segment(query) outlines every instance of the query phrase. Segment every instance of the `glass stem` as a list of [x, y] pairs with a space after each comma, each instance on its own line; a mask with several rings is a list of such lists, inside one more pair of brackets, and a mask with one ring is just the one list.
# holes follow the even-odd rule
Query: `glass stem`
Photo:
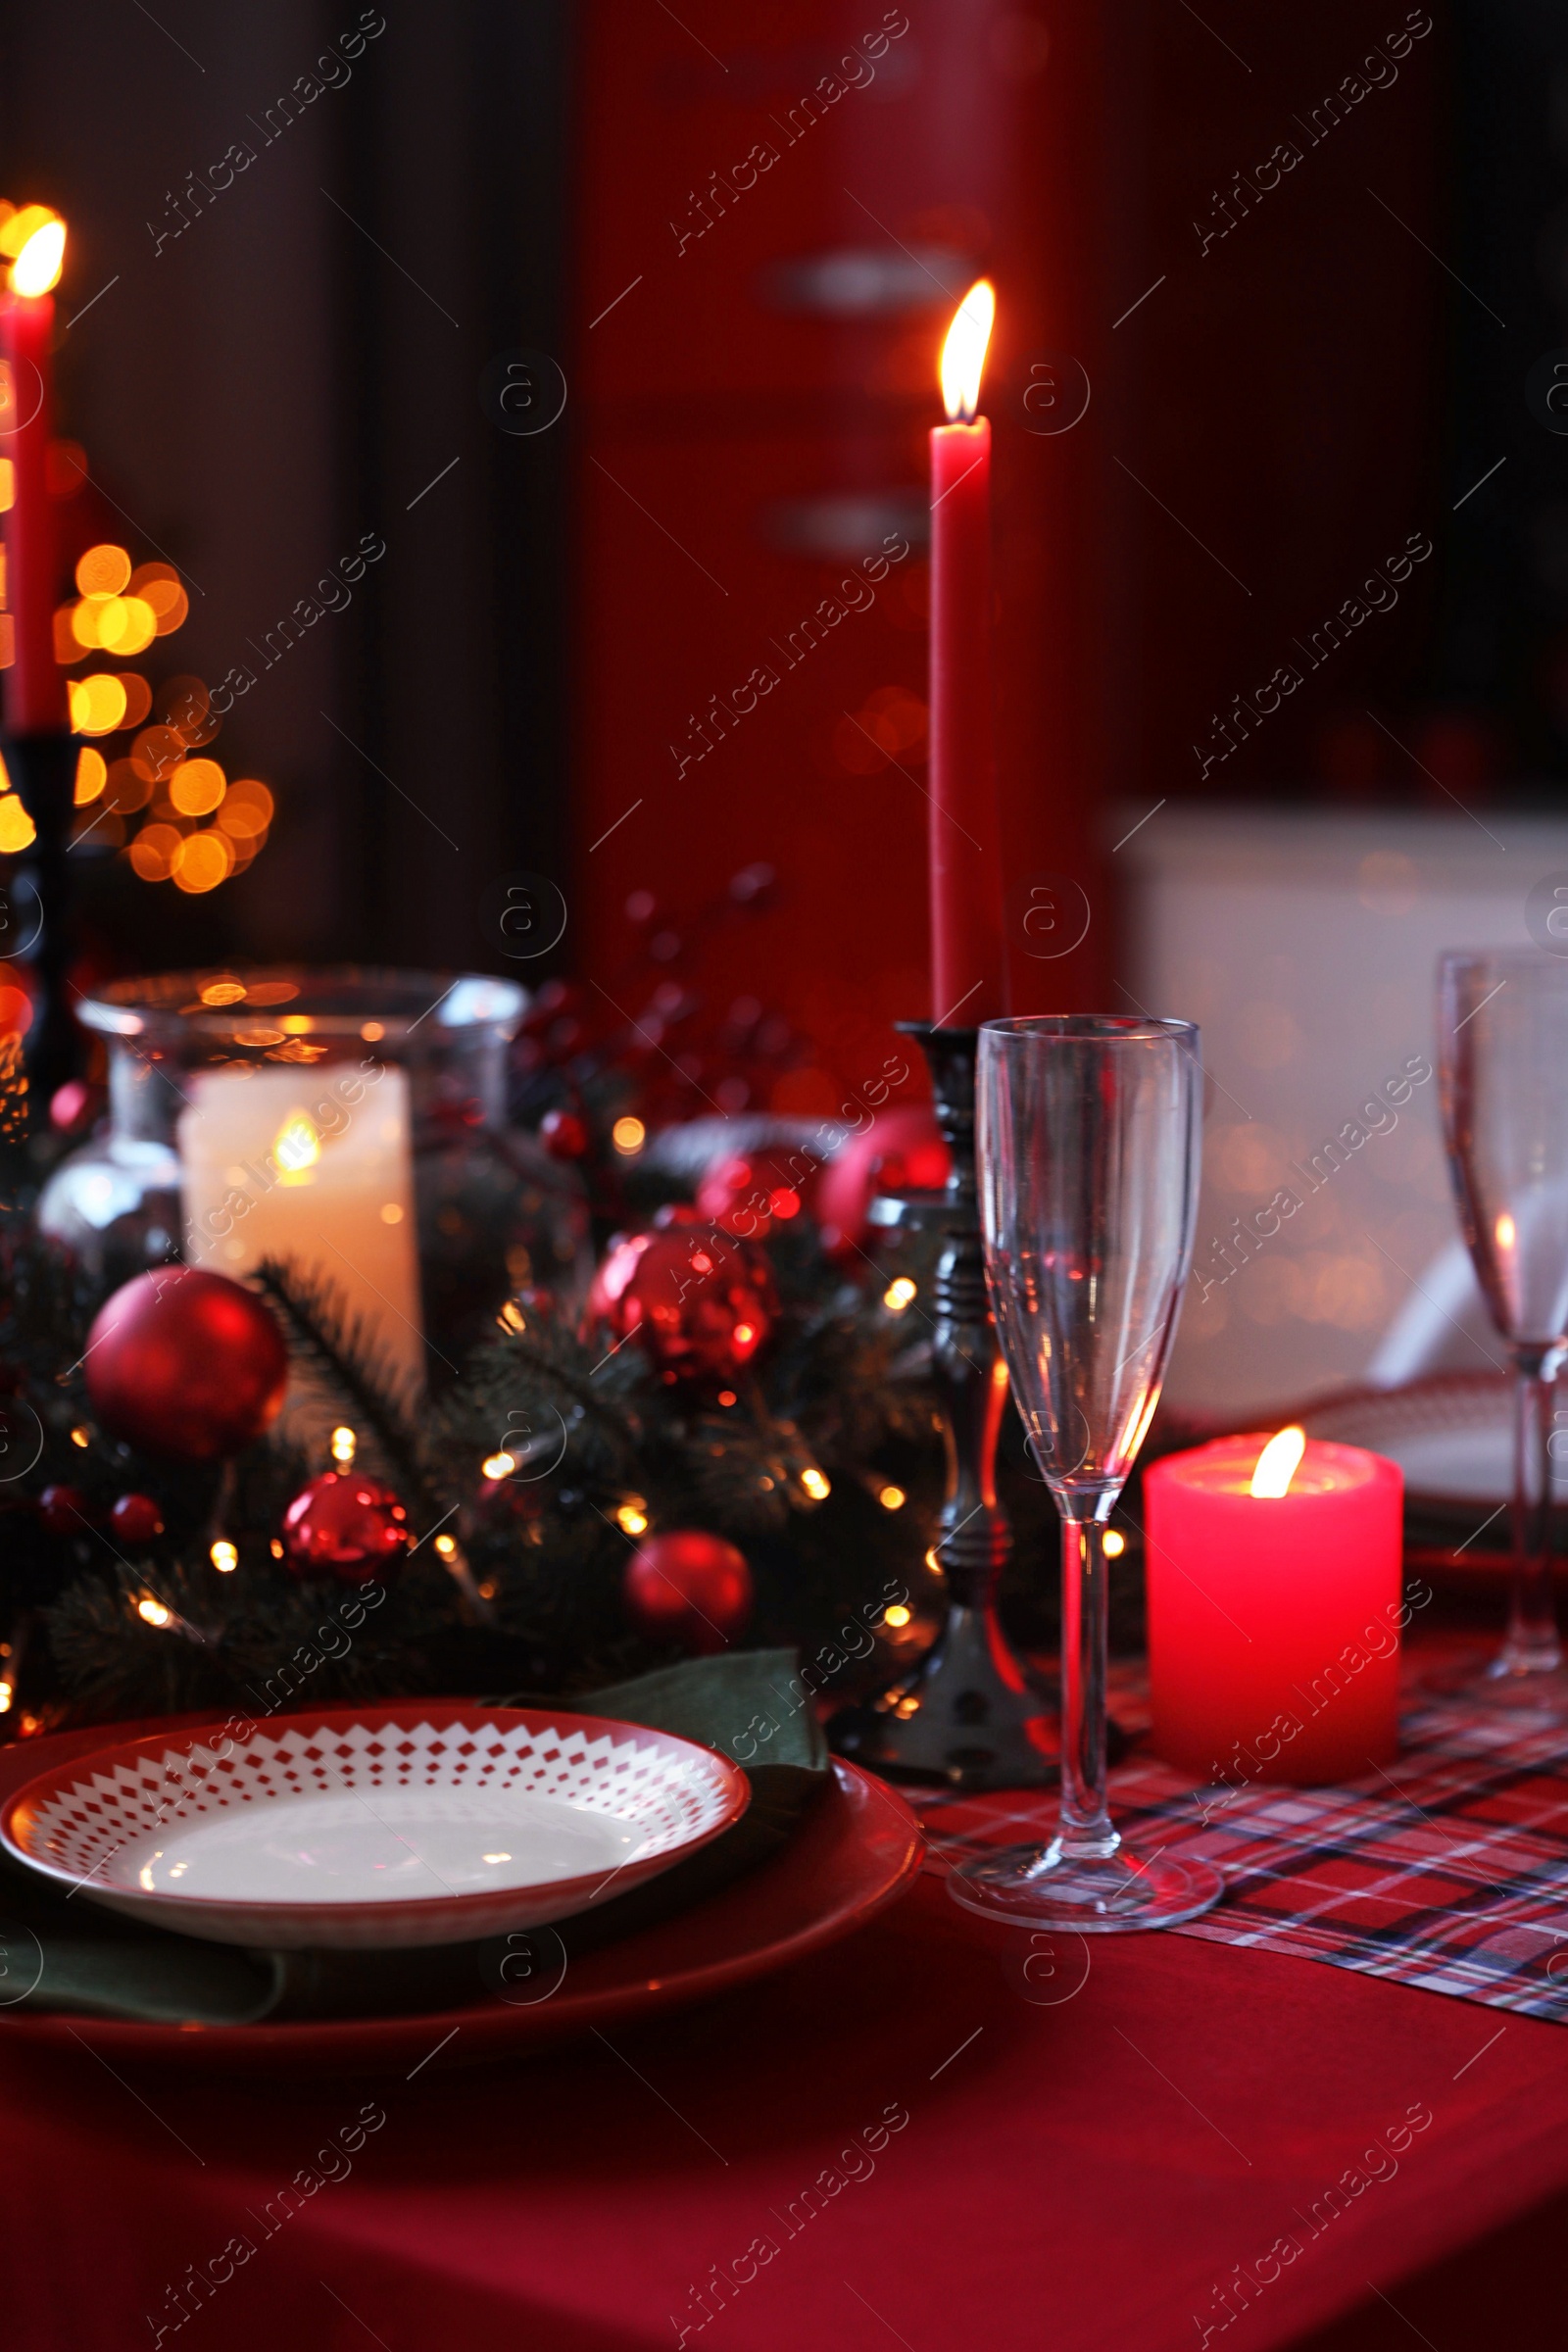
[[1554, 1612], [1551, 1470], [1550, 1446], [1555, 1386], [1556, 1358], [1531, 1351], [1516, 1356], [1512, 1529], [1513, 1578], [1508, 1629], [1494, 1673], [1512, 1676], [1550, 1672], [1562, 1662]]
[[1061, 1702], [1061, 1788], [1058, 1833], [1053, 1851], [1062, 1857], [1104, 1858], [1115, 1853], [1121, 1840], [1110, 1820], [1106, 1798], [1107, 1569], [1100, 1512], [1108, 1514], [1113, 1497], [1067, 1497], [1062, 1523]]

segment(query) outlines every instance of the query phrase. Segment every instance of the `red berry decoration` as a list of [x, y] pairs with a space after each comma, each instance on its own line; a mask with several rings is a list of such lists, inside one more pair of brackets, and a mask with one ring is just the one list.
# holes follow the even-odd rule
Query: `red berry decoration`
[[156, 1455], [191, 1462], [218, 1460], [238, 1452], [265, 1432], [282, 1406], [288, 1374], [287, 1352], [276, 1320], [260, 1298], [225, 1278], [190, 1267], [160, 1268], [137, 1277], [111, 1296], [91, 1326], [84, 1367], [87, 1390], [98, 1419], [110, 1434]]
[[589, 1149], [589, 1136], [584, 1121], [574, 1113], [564, 1108], [554, 1108], [546, 1113], [540, 1123], [539, 1138], [548, 1153], [559, 1159], [570, 1160], [583, 1157]]
[[289, 1504], [283, 1520], [282, 1541], [291, 1571], [302, 1577], [333, 1577], [350, 1585], [394, 1579], [412, 1543], [405, 1506], [393, 1492], [352, 1467], [316, 1476]]
[[598, 1270], [589, 1296], [589, 1326], [607, 1328], [616, 1341], [635, 1338], [664, 1381], [708, 1384], [728, 1382], [755, 1357], [771, 1334], [777, 1304], [767, 1261], [759, 1248], [689, 1211], [664, 1211], [656, 1230], [617, 1239]]
[[748, 1560], [734, 1545], [710, 1532], [686, 1530], [654, 1536], [644, 1543], [626, 1565], [623, 1590], [628, 1613], [637, 1630], [651, 1640], [676, 1640], [693, 1654], [715, 1654], [742, 1632], [750, 1616], [755, 1592]]
[[128, 1544], [141, 1544], [151, 1542], [165, 1533], [165, 1522], [156, 1502], [144, 1494], [130, 1493], [119, 1497], [112, 1507], [110, 1518], [112, 1530], [118, 1539]]
[[61, 1484], [46, 1487], [38, 1496], [38, 1509], [44, 1524], [51, 1534], [63, 1537], [80, 1534], [91, 1525], [86, 1499], [79, 1490], [68, 1485]]

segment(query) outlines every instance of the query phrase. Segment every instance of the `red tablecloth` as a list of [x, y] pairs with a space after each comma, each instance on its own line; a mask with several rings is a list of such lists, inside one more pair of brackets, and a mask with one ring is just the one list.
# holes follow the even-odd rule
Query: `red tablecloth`
[[[1217, 2343], [1261, 2352], [1353, 2313], [1325, 2339], [1338, 2347], [1562, 2343], [1559, 2251], [1568, 2199], [1568, 2034], [1560, 2028], [1295, 1959], [1166, 1936], [1101, 1940], [1081, 1991], [1054, 2007], [1027, 2000], [1002, 1963], [1006, 1935], [959, 1913], [928, 1877], [868, 1931], [786, 1975], [701, 2010], [526, 2064], [462, 2072], [454, 2044], [414, 2075], [432, 2037], [411, 2026], [405, 2062], [376, 2080], [299, 2085], [117, 2078], [94, 2056], [92, 2024], [67, 2059], [6, 2047], [1, 2206], [8, 2228], [3, 2341], [15, 2352], [122, 2352], [134, 2345], [217, 2346], [404, 2352], [641, 2352], [685, 2342], [751, 2352], [825, 2346], [831, 2352], [1087, 2352]], [[257, 2248], [183, 2325], [169, 2291], [239, 2234]], [[341, 2173], [279, 2222], [276, 2192], [301, 2170]], [[1230, 2328], [1215, 2292], [1245, 2272]], [[1432, 2120], [1388, 2153], [1412, 2110]], [[1268, 2249], [1293, 2235], [1301, 2249], [1284, 2268]], [[386, 2119], [354, 2147], [363, 2108]], [[713, 2268], [745, 2279], [712, 2299]]]

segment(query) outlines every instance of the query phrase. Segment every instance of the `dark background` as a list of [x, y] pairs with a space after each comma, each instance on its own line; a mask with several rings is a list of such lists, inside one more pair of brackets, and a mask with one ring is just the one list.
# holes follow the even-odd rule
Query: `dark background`
[[[1525, 378], [1568, 331], [1568, 20], [1544, 0], [1461, 0], [1315, 145], [1304, 121], [1410, 15], [1396, 0], [1319, 0], [1309, 12], [1173, 0], [913, 0], [875, 75], [787, 147], [778, 122], [885, 13], [881, 0], [659, 1], [392, 0], [346, 81], [264, 145], [259, 122], [361, 12], [287, 0], [256, 13], [206, 0], [26, 9], [0, 7], [0, 137], [8, 195], [56, 203], [71, 222], [60, 368], [62, 418], [120, 506], [136, 560], [165, 550], [198, 581], [178, 663], [215, 680], [362, 535], [380, 532], [387, 556], [235, 709], [218, 753], [275, 787], [279, 821], [256, 866], [204, 902], [125, 877], [113, 928], [121, 959], [158, 966], [216, 952], [499, 966], [485, 890], [521, 868], [560, 882], [571, 916], [555, 961], [608, 995], [644, 985], [650, 919], [672, 970], [710, 995], [777, 1004], [816, 1044], [780, 1102], [808, 1110], [881, 1061], [885, 1022], [925, 1008], [924, 580], [919, 546], [858, 615], [707, 759], [676, 774], [692, 712], [732, 687], [887, 528], [918, 530], [937, 345], [956, 297], [982, 268], [998, 282], [1001, 318], [984, 399], [996, 431], [1000, 745], [1007, 870], [1074, 875], [1102, 916], [1075, 956], [1016, 969], [1020, 1009], [1083, 1005], [1106, 989], [1115, 933], [1108, 843], [1161, 797], [1406, 802], [1555, 799], [1568, 761], [1568, 445], [1530, 415]], [[1205, 780], [1194, 748], [1412, 533], [1436, 543], [1392, 614], [1374, 617]], [[558, 423], [518, 436], [481, 396], [486, 368], [523, 351], [558, 363], [569, 389]], [[174, 194], [243, 137], [257, 162], [158, 249]], [[1303, 160], [1203, 250], [1220, 194], [1289, 138]], [[780, 161], [695, 236], [695, 196], [765, 137]], [[765, 911], [743, 924], [708, 920], [735, 871], [761, 861], [779, 876]], [[1066, 385], [1075, 360], [1092, 387], [1080, 423], [1046, 433], [1030, 382]], [[900, 714], [896, 762], [856, 729], [876, 708]]]

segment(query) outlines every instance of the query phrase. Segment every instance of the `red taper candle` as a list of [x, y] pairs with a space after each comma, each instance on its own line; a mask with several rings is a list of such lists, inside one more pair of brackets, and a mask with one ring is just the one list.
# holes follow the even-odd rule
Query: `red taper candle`
[[4, 515], [5, 604], [12, 659], [3, 671], [5, 729], [14, 736], [61, 733], [68, 725], [66, 680], [54, 654], [53, 619], [58, 588], [58, 551], [47, 475], [47, 452], [52, 430], [52, 355], [55, 306], [50, 289], [58, 279], [64, 248], [65, 224], [38, 206], [39, 223], [19, 250], [9, 272], [10, 290], [0, 305], [0, 351], [7, 367], [0, 416], [0, 456], [9, 457], [14, 469], [12, 503]]
[[989, 281], [981, 280], [965, 295], [944, 344], [941, 373], [949, 422], [931, 432], [930, 739], [929, 847], [933, 1019], [942, 1025], [971, 1026], [1006, 1010], [999, 806], [995, 768], [991, 647], [993, 598], [991, 572], [990, 424], [975, 413], [996, 302]]

